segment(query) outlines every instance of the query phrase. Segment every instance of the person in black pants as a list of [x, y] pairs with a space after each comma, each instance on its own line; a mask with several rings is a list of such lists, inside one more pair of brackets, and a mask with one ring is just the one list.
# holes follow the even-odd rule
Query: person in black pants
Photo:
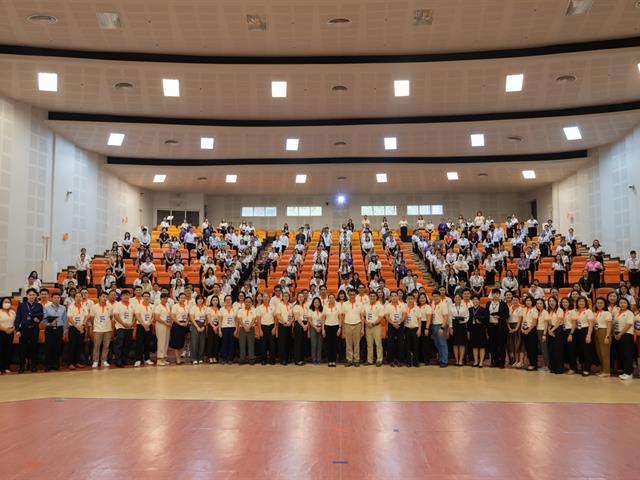
[[256, 308], [256, 315], [260, 317], [261, 342], [261, 364], [265, 365], [268, 363], [272, 365], [276, 364], [276, 348], [275, 325], [275, 318], [276, 306], [270, 306], [270, 299], [269, 294], [265, 293], [262, 296], [262, 304]]
[[534, 303], [534, 298], [530, 296], [526, 296], [523, 305], [524, 310], [521, 331], [524, 338], [525, 347], [529, 364], [527, 368], [530, 371], [537, 370], [538, 352], [538, 339], [536, 327], [537, 325], [538, 313]]
[[296, 304], [293, 308], [294, 322], [293, 326], [294, 346], [294, 359], [296, 366], [304, 365], [305, 351], [305, 347], [308, 336], [308, 317], [305, 305], [305, 296], [302, 292], [297, 295], [297, 300]]
[[150, 358], [151, 349], [152, 329], [154, 306], [150, 304], [150, 293], [145, 291], [142, 295], [142, 304], [137, 307], [135, 312], [136, 324], [136, 361], [134, 365], [138, 366], [143, 363], [154, 365]]
[[32, 372], [37, 371], [38, 347], [38, 341], [39, 325], [43, 318], [43, 308], [41, 304], [36, 302], [37, 293], [35, 289], [29, 288], [26, 293], [26, 298], [18, 307], [16, 314], [15, 325], [15, 330], [20, 333], [19, 346], [19, 363], [20, 361], [19, 373], [24, 373], [26, 365], [26, 358], [29, 357]]
[[508, 328], [507, 324], [510, 314], [509, 308], [505, 302], [500, 299], [500, 290], [496, 288], [491, 291], [491, 302], [486, 306], [489, 313], [489, 322], [487, 327], [489, 352], [491, 357], [491, 367], [504, 368], [506, 359], [506, 345]]
[[564, 359], [563, 355], [564, 343], [564, 317], [559, 312], [559, 307], [557, 298], [553, 296], [548, 299], [547, 303], [549, 319], [548, 324], [547, 338], [549, 357], [549, 368], [551, 373], [558, 374], [564, 373]]
[[277, 343], [278, 353], [278, 358], [281, 365], [287, 365], [289, 361], [291, 338], [292, 326], [294, 321], [293, 312], [293, 306], [289, 302], [290, 297], [288, 293], [282, 293], [282, 301], [279, 314], [277, 318], [277, 324], [276, 329], [278, 341]]
[[124, 367], [127, 363], [133, 335], [133, 330], [135, 307], [129, 302], [130, 294], [129, 290], [124, 290], [121, 295], [121, 302], [114, 307], [114, 316], [116, 328], [114, 347], [115, 365], [120, 368]]
[[44, 308], [43, 315], [43, 319], [45, 326], [45, 371], [55, 370], [59, 370], [60, 366], [60, 360], [62, 349], [63, 330], [67, 323], [67, 316], [65, 307], [60, 304], [61, 296], [56, 292], [51, 295], [51, 302]]
[[404, 325], [407, 313], [404, 305], [398, 302], [398, 296], [397, 292], [392, 292], [390, 296], [391, 302], [385, 307], [385, 312], [388, 324], [388, 332], [387, 353], [388, 363], [393, 367], [402, 365], [404, 358]]

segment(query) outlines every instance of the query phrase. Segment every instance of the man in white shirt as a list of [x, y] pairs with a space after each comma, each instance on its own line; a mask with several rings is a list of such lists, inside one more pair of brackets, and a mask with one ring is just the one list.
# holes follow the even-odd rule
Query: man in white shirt
[[356, 293], [352, 288], [348, 294], [349, 300], [342, 305], [343, 327], [343, 333], [346, 343], [346, 367], [354, 366], [358, 367], [360, 362], [360, 340], [364, 333], [364, 322], [365, 313], [364, 309], [356, 300]]
[[432, 294], [433, 304], [432, 308], [433, 312], [432, 323], [431, 327], [432, 337], [438, 351], [438, 360], [441, 368], [445, 368], [448, 364], [448, 353], [447, 338], [449, 331], [449, 306], [442, 298], [438, 290], [434, 290]]
[[121, 302], [116, 303], [113, 310], [113, 316], [115, 321], [116, 333], [114, 347], [114, 355], [116, 366], [122, 368], [128, 363], [128, 354], [130, 350], [133, 334], [133, 329], [135, 322], [135, 314], [136, 308], [134, 304], [130, 302], [130, 292], [124, 289], [121, 294]]
[[625, 268], [628, 273], [629, 281], [631, 288], [632, 295], [638, 296], [638, 292], [640, 285], [640, 261], [637, 257], [637, 254], [635, 250], [631, 250], [629, 256], [625, 262]]
[[142, 226], [141, 229], [138, 239], [142, 247], [146, 247], [150, 246], [151, 240], [151, 235], [150, 235], [146, 226]]

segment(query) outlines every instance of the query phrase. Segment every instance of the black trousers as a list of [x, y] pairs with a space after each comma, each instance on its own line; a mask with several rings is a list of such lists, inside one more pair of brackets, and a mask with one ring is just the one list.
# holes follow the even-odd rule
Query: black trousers
[[551, 372], [557, 374], [562, 374], [564, 371], [564, 329], [561, 327], [554, 331], [554, 336], [547, 334], [548, 349], [549, 355], [549, 367]]
[[617, 351], [619, 363], [622, 367], [623, 373], [631, 375], [633, 372], [633, 360], [635, 348], [632, 335], [626, 333], [622, 335], [620, 340], [615, 341], [616, 351]]
[[405, 334], [403, 325], [397, 328], [391, 325], [388, 326], [387, 358], [389, 363], [398, 362], [402, 363], [404, 360], [404, 338]]
[[408, 365], [419, 366], [419, 339], [417, 335], [418, 331], [418, 327], [413, 328], [405, 328], [405, 343], [406, 361]]
[[570, 330], [564, 332], [564, 358], [569, 364], [570, 370], [577, 371], [577, 365], [576, 350], [577, 352], [576, 343], [577, 339], [575, 333], [572, 336], [572, 341], [569, 341]]
[[74, 327], [69, 327], [69, 341], [68, 345], [69, 357], [69, 365], [74, 365], [83, 363], [84, 353], [84, 345], [85, 333], [80, 331]]
[[124, 366], [127, 362], [132, 340], [133, 333], [133, 329], [120, 328], [116, 330], [115, 336], [114, 349], [115, 364], [118, 366]]
[[279, 325], [278, 330], [278, 340], [277, 344], [278, 348], [278, 358], [280, 363], [285, 364], [289, 362], [290, 349], [292, 326], [287, 326]]
[[60, 360], [62, 344], [63, 327], [51, 326], [47, 326], [45, 329], [45, 370], [58, 369], [60, 368]]
[[136, 325], [136, 354], [135, 359], [139, 361], [143, 362], [150, 359], [151, 347], [151, 342], [153, 334], [150, 327], [148, 331], [141, 325]]
[[580, 329], [576, 329], [574, 335], [574, 340], [577, 351], [577, 355], [580, 362], [580, 371], [590, 373], [593, 359], [593, 348], [595, 340], [595, 333], [592, 333], [592, 340], [590, 344], [586, 343], [588, 328], [582, 328]]
[[262, 346], [261, 355], [261, 360], [263, 364], [269, 363], [274, 365], [276, 362], [276, 339], [272, 332], [274, 325], [261, 325], [262, 334], [261, 345]]
[[294, 334], [294, 361], [297, 363], [304, 362], [305, 354], [305, 346], [307, 338], [307, 333], [301, 325], [296, 321], [294, 324], [293, 336]]
[[559, 289], [564, 287], [565, 273], [565, 271], [561, 270], [559, 271], [554, 269], [553, 280], [554, 278], [553, 283], [554, 288]]
[[216, 328], [214, 328], [210, 325], [208, 325], [206, 331], [206, 336], [205, 353], [206, 357], [211, 358], [218, 360], [219, 359], [220, 339]]
[[335, 363], [337, 358], [337, 349], [338, 341], [337, 332], [339, 328], [339, 325], [331, 326], [325, 325], [325, 332], [326, 336], [324, 341], [328, 360], [329, 363]]
[[541, 253], [541, 257], [548, 257], [549, 255], [549, 244], [547, 243], [542, 243], [539, 245]]
[[538, 342], [537, 331], [534, 327], [527, 335], [524, 335], [524, 340], [526, 351], [527, 356], [530, 366], [537, 369], [538, 357]]
[[489, 352], [491, 356], [491, 365], [501, 368], [505, 367], [506, 355], [506, 349], [507, 333], [508, 331], [506, 323], [500, 323], [496, 324], [488, 324], [488, 342]]
[[39, 329], [37, 325], [28, 327], [24, 327], [20, 330], [19, 349], [19, 355], [20, 369], [25, 370], [26, 360], [27, 356], [30, 360], [31, 368], [34, 372], [37, 368], [38, 356], [38, 335]]
[[430, 362], [433, 355], [434, 349], [433, 341], [430, 336], [430, 330], [426, 326], [426, 322], [421, 322], [421, 331], [422, 333], [420, 339], [420, 357], [422, 362], [428, 365]]
[[0, 330], [0, 371], [4, 371], [10, 369], [11, 356], [13, 348], [13, 343], [14, 333], [9, 334]]
[[77, 274], [78, 287], [87, 287], [88, 285], [88, 272], [85, 270], [79, 270], [78, 269]]

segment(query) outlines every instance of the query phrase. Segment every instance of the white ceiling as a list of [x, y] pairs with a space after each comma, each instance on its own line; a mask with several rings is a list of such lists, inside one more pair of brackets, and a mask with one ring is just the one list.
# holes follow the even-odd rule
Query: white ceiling
[[[640, 47], [580, 53], [522, 58], [426, 63], [329, 65], [204, 65], [143, 63], [0, 55], [0, 93], [48, 110], [198, 118], [261, 119], [371, 117], [435, 115], [540, 110], [623, 102], [640, 99]], [[57, 72], [59, 76], [59, 92], [38, 92], [37, 72]], [[505, 92], [506, 74], [524, 73], [524, 88], [522, 92]], [[180, 79], [181, 97], [162, 96], [162, 78]], [[411, 96], [394, 97], [393, 84], [394, 79], [408, 79], [411, 83]], [[288, 98], [271, 98], [271, 80], [287, 80]], [[576, 76], [576, 82], [564, 84], [556, 83], [556, 77], [569, 74]], [[135, 87], [129, 91], [115, 90], [114, 85], [119, 82], [131, 82]], [[341, 95], [330, 92], [333, 85], [345, 85], [350, 90]]]
[[[81, 147], [110, 156], [153, 158], [230, 159], [237, 158], [288, 158], [374, 156], [435, 156], [506, 155], [568, 151], [590, 148], [611, 142], [620, 138], [640, 122], [640, 109], [630, 112], [584, 116], [462, 123], [347, 126], [305, 127], [205, 127], [48, 121], [51, 128]], [[563, 126], [580, 126], [583, 140], [569, 141], [564, 137]], [[126, 134], [124, 144], [120, 147], [106, 146], [110, 132]], [[470, 133], [485, 133], [485, 147], [470, 147]], [[383, 140], [387, 136], [397, 136], [399, 148], [395, 151], [384, 151]], [[215, 150], [200, 150], [200, 136], [215, 137]], [[299, 151], [289, 153], [284, 149], [286, 137], [300, 139]], [[507, 140], [509, 135], [521, 135], [525, 141], [517, 143]], [[335, 141], [346, 141], [348, 146], [339, 149], [334, 146]], [[169, 139], [178, 140], [178, 145], [168, 146], [163, 143]]]
[[[589, 15], [566, 17], [567, 0], [359, 0], [343, 1], [277, 0], [113, 0], [107, 1], [73, 0], [44, 1], [40, 0], [3, 0], [0, 4], [0, 43], [83, 49], [221, 55], [330, 55], [443, 52], [512, 48], [634, 36], [639, 32], [640, 9], [635, 8], [633, 0], [596, 0]], [[96, 11], [118, 12], [124, 27], [118, 30], [100, 30], [96, 18]], [[434, 20], [431, 26], [412, 26], [413, 10], [425, 8], [434, 9]], [[31, 25], [24, 18], [33, 13], [50, 14], [59, 18], [59, 23], [49, 26]], [[268, 23], [267, 31], [247, 31], [246, 14], [265, 15]], [[330, 26], [326, 21], [335, 16], [348, 16], [353, 22], [346, 26]]]
[[[241, 166], [173, 167], [114, 165], [105, 165], [106, 169], [115, 173], [137, 186], [156, 191], [184, 191], [220, 195], [240, 194], [244, 195], [323, 194], [345, 193], [350, 194], [391, 194], [429, 192], [515, 192], [531, 190], [550, 183], [573, 173], [589, 160], [588, 158], [537, 162], [510, 162], [506, 163], [417, 165], [409, 164], [378, 165], [366, 164], [317, 165]], [[534, 168], [537, 178], [533, 180], [524, 180], [521, 171]], [[153, 184], [152, 179], [155, 174], [166, 174], [167, 178], [164, 184]], [[446, 181], [447, 171], [458, 171], [461, 178], [457, 181]], [[295, 184], [295, 174], [308, 174], [307, 184]], [[387, 173], [388, 183], [376, 183], [375, 173]], [[238, 174], [237, 184], [227, 184], [224, 177], [228, 174]], [[477, 177], [481, 173], [487, 173], [487, 177]], [[340, 176], [346, 176], [346, 180], [336, 180]], [[208, 180], [196, 180], [204, 176]]]

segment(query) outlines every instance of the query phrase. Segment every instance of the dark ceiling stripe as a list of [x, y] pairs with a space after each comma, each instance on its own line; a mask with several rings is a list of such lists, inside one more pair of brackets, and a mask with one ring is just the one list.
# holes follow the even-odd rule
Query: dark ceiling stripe
[[0, 45], [0, 54], [117, 61], [200, 64], [253, 64], [266, 65], [289, 64], [355, 64], [378, 63], [420, 63], [509, 58], [550, 55], [636, 47], [640, 46], [640, 37], [623, 38], [543, 46], [481, 51], [418, 54], [316, 56], [233, 56], [191, 55], [152, 53], [79, 50], [13, 45]]
[[463, 164], [476, 163], [525, 162], [548, 161], [581, 158], [588, 157], [588, 150], [536, 154], [506, 155], [468, 156], [433, 157], [348, 157], [290, 158], [273, 158], [223, 159], [211, 159], [202, 160], [198, 159], [159, 159], [124, 157], [107, 157], [107, 163], [113, 165], [160, 166], [227, 166], [250, 165], [297, 165], [320, 164], [378, 164], [382, 163], [389, 164], [432, 164], [455, 163]]
[[616, 104], [600, 105], [547, 110], [450, 115], [399, 117], [347, 118], [313, 119], [216, 119], [160, 117], [96, 114], [65, 112], [48, 112], [48, 120], [55, 121], [142, 124], [235, 127], [299, 127], [322, 126], [373, 125], [455, 123], [540, 118], [587, 115], [631, 111], [640, 109], [640, 100]]

